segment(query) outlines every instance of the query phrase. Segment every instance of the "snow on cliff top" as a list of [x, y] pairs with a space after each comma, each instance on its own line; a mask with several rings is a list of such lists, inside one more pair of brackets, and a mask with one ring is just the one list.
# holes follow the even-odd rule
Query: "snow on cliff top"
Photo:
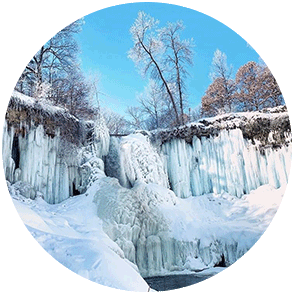
[[[261, 111], [248, 112], [230, 113], [220, 115], [208, 118], [203, 118], [195, 122], [192, 122], [188, 124], [170, 129], [161, 129], [150, 132], [150, 136], [153, 141], [160, 141], [162, 144], [175, 138], [185, 139], [187, 143], [191, 143], [193, 136], [202, 137], [217, 136], [221, 130], [225, 129], [228, 130], [239, 128], [241, 129], [244, 138], [261, 141], [262, 145], [267, 146], [271, 143], [272, 146], [277, 147], [288, 143], [291, 132], [290, 120], [286, 106], [280, 106], [278, 107], [265, 109]], [[271, 142], [268, 141], [268, 137], [271, 132], [275, 132], [276, 136], [276, 141]]]
[[12, 94], [11, 98], [9, 102], [8, 109], [11, 108], [15, 108], [19, 110], [23, 109], [36, 108], [39, 110], [42, 110], [43, 113], [48, 115], [55, 116], [53, 115], [59, 116], [63, 116], [78, 121], [78, 119], [72, 115], [64, 108], [53, 105], [50, 100], [44, 99], [36, 99], [23, 94], [15, 90], [14, 90]]

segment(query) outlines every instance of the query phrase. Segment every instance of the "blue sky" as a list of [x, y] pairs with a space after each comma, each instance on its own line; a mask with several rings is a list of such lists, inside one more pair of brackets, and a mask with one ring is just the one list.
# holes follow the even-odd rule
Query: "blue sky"
[[183, 39], [194, 38], [194, 66], [189, 68], [190, 77], [187, 82], [188, 100], [192, 109], [201, 103], [201, 98], [211, 81], [209, 77], [210, 68], [214, 52], [217, 48], [226, 54], [228, 63], [233, 65], [234, 71], [249, 61], [259, 61], [259, 55], [235, 32], [216, 20], [197, 11], [174, 5], [144, 2], [120, 5], [101, 10], [84, 17], [85, 23], [81, 32], [77, 37], [81, 51], [80, 58], [82, 68], [86, 75], [99, 75], [99, 90], [109, 96], [100, 96], [102, 106], [106, 106], [123, 115], [128, 105], [137, 105], [136, 96], [142, 92], [148, 81], [140, 76], [132, 60], [127, 57], [127, 52], [133, 45], [129, 30], [140, 10], [144, 11], [160, 21], [159, 27], [165, 26], [167, 22], [174, 22], [181, 19], [184, 23], [185, 29], [181, 35]]

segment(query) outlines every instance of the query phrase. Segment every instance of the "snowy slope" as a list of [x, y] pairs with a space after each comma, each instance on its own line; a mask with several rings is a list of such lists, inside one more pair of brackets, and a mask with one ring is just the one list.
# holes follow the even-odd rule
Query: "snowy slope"
[[28, 199], [22, 196], [16, 188], [12, 184], [9, 188], [15, 206], [20, 216], [31, 233], [44, 249], [62, 264], [74, 272], [90, 280], [103, 285], [119, 289], [135, 291], [147, 291], [149, 287], [139, 274], [136, 266], [127, 260], [118, 245], [109, 239], [102, 229], [102, 222], [97, 216], [96, 211], [96, 207], [91, 196], [81, 195], [67, 200], [60, 204], [52, 205], [45, 202], [42, 198], [38, 197], [34, 200]]

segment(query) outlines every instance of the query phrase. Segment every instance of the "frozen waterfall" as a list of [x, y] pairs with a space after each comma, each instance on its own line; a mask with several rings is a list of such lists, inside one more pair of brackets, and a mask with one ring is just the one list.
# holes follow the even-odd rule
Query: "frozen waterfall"
[[[49, 203], [58, 203], [72, 196], [82, 193], [95, 201], [98, 218], [103, 221], [103, 229], [107, 234], [121, 249], [121, 254], [136, 265], [143, 276], [151, 276], [186, 270], [199, 270], [220, 264], [229, 265], [233, 263], [252, 247], [269, 224], [279, 205], [287, 182], [291, 159], [291, 134], [287, 111], [274, 113], [230, 114], [177, 128], [152, 132], [141, 132], [122, 137], [110, 136], [103, 119], [83, 123], [60, 109], [41, 110], [46, 114], [48, 119], [30, 115], [36, 110], [38, 116], [41, 105], [21, 96], [9, 109], [3, 132], [3, 162], [6, 179], [26, 197], [34, 199], [38, 193]], [[26, 118], [22, 122], [18, 118], [20, 113]], [[267, 199], [265, 206], [262, 195], [266, 195]], [[261, 131], [260, 125], [265, 125], [267, 129]]]
[[[87, 185], [87, 177], [83, 176], [81, 166], [87, 161], [86, 154], [90, 153], [100, 159], [104, 156], [108, 154], [110, 138], [108, 129], [103, 119], [99, 117], [96, 121], [84, 122], [79, 120], [70, 114], [64, 109], [41, 102], [16, 92], [14, 92], [7, 110], [3, 131], [2, 144], [2, 151], [3, 163], [6, 179], [9, 183], [21, 182], [31, 189], [30, 197], [34, 197], [37, 191], [42, 194], [44, 198], [48, 203], [53, 204], [58, 203], [70, 197], [84, 192]], [[89, 142], [85, 141], [87, 137], [90, 138]]]
[[[80, 164], [79, 153], [76, 149], [69, 150], [70, 146], [64, 144], [58, 132], [57, 132], [53, 139], [45, 134], [42, 124], [35, 128], [30, 129], [25, 136], [18, 135], [13, 127], [9, 128], [5, 122], [3, 137], [3, 162], [6, 179], [12, 183], [20, 181], [29, 184], [33, 189], [42, 193], [45, 200], [49, 203], [58, 203], [66, 199], [70, 196], [74, 194], [74, 190], [78, 188], [80, 184], [80, 180], [78, 170]], [[65, 153], [69, 152], [68, 157], [62, 156], [61, 152]]]

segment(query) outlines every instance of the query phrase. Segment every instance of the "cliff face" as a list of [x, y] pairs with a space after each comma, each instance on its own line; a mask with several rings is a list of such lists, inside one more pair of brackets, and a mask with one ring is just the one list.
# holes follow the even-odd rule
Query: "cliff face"
[[181, 127], [168, 130], [162, 130], [152, 133], [152, 141], [158, 141], [161, 143], [165, 143], [177, 138], [185, 140], [188, 143], [192, 143], [193, 137], [195, 136], [199, 138], [204, 137], [209, 138], [218, 136], [222, 130], [228, 130], [240, 129], [242, 133], [243, 138], [249, 140], [253, 145], [258, 141], [260, 149], [269, 147], [276, 148], [283, 146], [289, 143], [288, 137], [291, 135], [291, 129], [289, 117], [286, 106], [279, 106], [281, 107], [272, 108], [257, 112], [247, 112], [226, 114], [211, 118], [201, 119], [196, 123], [192, 123]]
[[48, 203], [58, 203], [66, 199], [71, 196], [76, 195], [83, 191], [84, 185], [80, 167], [84, 162], [82, 150], [86, 148], [91, 149], [98, 157], [103, 155], [108, 152], [107, 138], [103, 141], [100, 135], [95, 137], [95, 132], [100, 132], [101, 125], [90, 122], [83, 122], [71, 115], [65, 110], [14, 92], [14, 93], [9, 103], [4, 123], [2, 151], [5, 174], [7, 180], [12, 183], [20, 181], [30, 185], [32, 191], [31, 195], [36, 195], [36, 191], [40, 192]]
[[[80, 167], [86, 160], [84, 154], [85, 149], [99, 158], [104, 158], [107, 175], [118, 177], [121, 185], [131, 188], [137, 180], [145, 177], [150, 182], [158, 183], [161, 179], [166, 187], [170, 187], [178, 197], [184, 198], [209, 193], [220, 193], [224, 191], [239, 197], [262, 185], [269, 183], [277, 188], [286, 182], [291, 160], [291, 131], [289, 117], [285, 106], [269, 109], [259, 112], [227, 114], [212, 118], [205, 119], [177, 128], [152, 132], [141, 135], [149, 140], [155, 149], [151, 151], [145, 147], [145, 141], [130, 137], [113, 139], [109, 149], [110, 136], [103, 122], [82, 122], [61, 108], [52, 106], [14, 92], [7, 110], [3, 135], [3, 160], [6, 178], [11, 183], [22, 181], [31, 185], [34, 190], [42, 192], [47, 202], [56, 203], [84, 191], [86, 186]], [[151, 163], [143, 159], [150, 157], [150, 151], [153, 155]], [[161, 168], [160, 176], [155, 176]], [[160, 159], [156, 159], [159, 154]]]

